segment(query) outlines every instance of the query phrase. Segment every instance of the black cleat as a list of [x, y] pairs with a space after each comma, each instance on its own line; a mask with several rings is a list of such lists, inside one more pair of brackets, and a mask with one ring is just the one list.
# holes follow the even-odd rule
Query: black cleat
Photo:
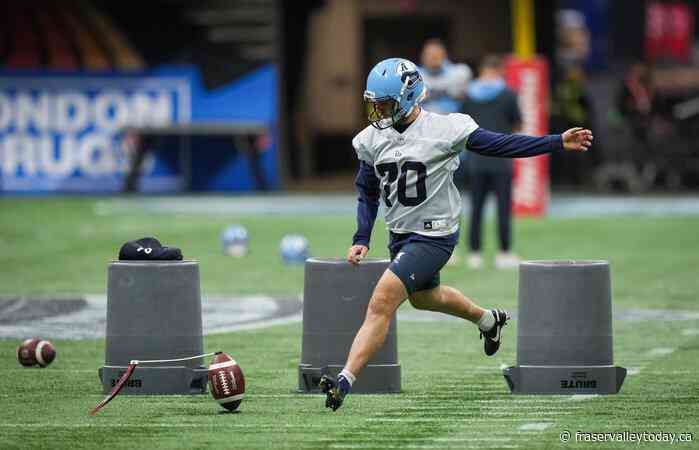
[[319, 382], [319, 386], [322, 392], [327, 395], [325, 406], [335, 411], [341, 406], [347, 393], [340, 388], [337, 381], [328, 375], [323, 375]]
[[482, 331], [480, 333], [480, 339], [485, 336], [484, 345], [484, 351], [487, 356], [492, 356], [497, 352], [500, 346], [502, 329], [507, 323], [507, 321], [511, 319], [509, 312], [501, 309], [494, 309], [489, 312], [493, 314], [495, 320], [495, 324], [492, 329], [486, 332]]

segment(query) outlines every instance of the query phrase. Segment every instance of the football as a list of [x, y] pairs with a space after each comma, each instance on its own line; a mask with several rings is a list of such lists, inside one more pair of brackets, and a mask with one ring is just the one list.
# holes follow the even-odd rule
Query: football
[[235, 411], [239, 406], [244, 396], [245, 388], [245, 380], [241, 368], [233, 358], [225, 353], [217, 353], [214, 357], [208, 371], [209, 384], [211, 393], [215, 400], [224, 408], [230, 411]]
[[26, 367], [33, 367], [37, 366], [42, 367], [46, 367], [55, 359], [56, 353], [54, 346], [49, 341], [36, 338], [24, 340], [17, 350], [17, 357], [20, 364]]

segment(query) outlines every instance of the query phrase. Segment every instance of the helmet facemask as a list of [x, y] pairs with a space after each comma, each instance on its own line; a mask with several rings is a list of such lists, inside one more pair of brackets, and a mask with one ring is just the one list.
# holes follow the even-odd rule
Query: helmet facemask
[[390, 127], [399, 121], [402, 117], [398, 102], [394, 98], [386, 97], [377, 99], [365, 93], [364, 98], [366, 114], [371, 125], [378, 129], [385, 129]]

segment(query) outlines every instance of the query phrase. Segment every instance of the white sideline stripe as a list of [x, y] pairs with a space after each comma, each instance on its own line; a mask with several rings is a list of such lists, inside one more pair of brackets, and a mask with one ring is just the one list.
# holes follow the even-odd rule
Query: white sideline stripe
[[627, 374], [628, 376], [632, 376], [639, 375], [641, 371], [641, 368], [631, 368], [627, 369]]
[[687, 336], [692, 336], [699, 335], [699, 329], [694, 328], [692, 329], [686, 329], [682, 330], [682, 335]]
[[213, 364], [209, 366], [209, 370], [214, 370], [222, 368], [229, 367], [235, 365], [237, 365], [237, 362], [235, 360], [231, 359], [231, 360], [219, 363]]
[[654, 348], [650, 350], [647, 354], [647, 355], [652, 357], [661, 356], [666, 356], [673, 353], [675, 350], [674, 348], [664, 347], [657, 347], [659, 348]]
[[569, 400], [576, 401], [584, 401], [593, 399], [599, 397], [599, 394], [579, 394], [577, 395], [572, 395], [569, 399]]
[[244, 398], [244, 394], [239, 394], [231, 396], [225, 398], [217, 399], [217, 403], [224, 404], [229, 402], [232, 401], [242, 400]]
[[552, 422], [535, 422], [533, 423], [526, 423], [517, 428], [522, 431], [542, 431], [548, 429], [555, 424]]

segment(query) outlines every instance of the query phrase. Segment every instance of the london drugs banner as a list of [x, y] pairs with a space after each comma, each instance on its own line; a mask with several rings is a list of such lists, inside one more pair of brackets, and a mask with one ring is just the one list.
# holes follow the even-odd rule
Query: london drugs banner
[[[548, 64], [544, 58], [538, 57], [523, 59], [513, 57], [506, 60], [505, 71], [507, 84], [518, 94], [519, 104], [522, 115], [522, 133], [540, 136], [548, 133], [548, 107], [549, 95]], [[546, 211], [549, 201], [549, 155], [541, 155], [536, 157], [519, 159], [514, 160], [513, 197], [513, 212], [519, 216], [542, 216]]]
[[[121, 131], [126, 126], [158, 126], [190, 121], [190, 81], [188, 77], [168, 76], [63, 76], [47, 74], [0, 76], [0, 192], [42, 192], [57, 191], [104, 192], [117, 191], [122, 187], [124, 175], [128, 168], [128, 160]], [[179, 175], [166, 165], [156, 163], [152, 157], [143, 169], [144, 174], [142, 185], [145, 190], [159, 191], [175, 189], [181, 181]]]

